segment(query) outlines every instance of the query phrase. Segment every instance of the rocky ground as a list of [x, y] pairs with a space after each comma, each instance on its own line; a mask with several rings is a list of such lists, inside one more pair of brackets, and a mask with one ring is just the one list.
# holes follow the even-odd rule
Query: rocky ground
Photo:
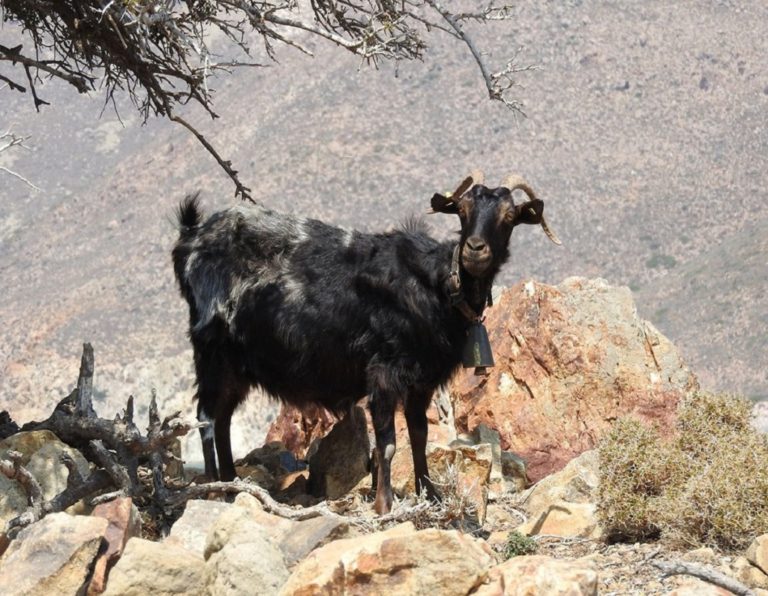
[[[664, 565], [688, 564], [741, 594], [768, 595], [768, 528], [748, 530], [755, 539], [747, 549], [727, 553], [708, 548], [673, 548], [662, 542], [626, 544], [608, 542], [597, 511], [601, 461], [595, 448], [616, 418], [631, 414], [667, 433], [674, 431], [674, 406], [696, 388], [696, 381], [672, 343], [636, 314], [629, 291], [599, 281], [573, 278], [557, 287], [526, 282], [497, 297], [494, 316], [486, 320], [497, 353], [497, 367], [488, 378], [463, 374], [436, 396], [429, 414], [428, 465], [443, 500], [438, 504], [415, 498], [410, 448], [403, 419], [397, 419], [397, 450], [392, 462], [393, 488], [397, 496], [392, 513], [380, 518], [373, 513], [369, 465], [370, 423], [362, 407], [336, 424], [333, 418], [282, 410], [269, 431], [274, 440], [237, 461], [238, 483], [235, 498], [214, 497], [214, 487], [202, 489], [211, 499], [190, 499], [181, 507], [160, 500], [151, 472], [139, 468], [139, 476], [156, 488], [94, 506], [84, 501], [59, 514], [51, 503], [73, 486], [72, 473], [86, 478], [97, 466], [49, 431], [16, 432], [9, 420], [0, 419], [0, 431], [11, 436], [0, 441], [0, 520], [6, 527], [0, 538], [0, 582], [9, 594], [65, 593], [112, 594], [391, 594], [436, 593], [450, 595], [530, 594], [700, 595], [733, 593], [687, 574], [667, 576]], [[30, 524], [29, 484], [20, 482], [19, 465], [36, 477], [41, 499], [53, 512]], [[171, 493], [196, 487], [188, 482], [195, 472], [166, 466], [164, 489]]]

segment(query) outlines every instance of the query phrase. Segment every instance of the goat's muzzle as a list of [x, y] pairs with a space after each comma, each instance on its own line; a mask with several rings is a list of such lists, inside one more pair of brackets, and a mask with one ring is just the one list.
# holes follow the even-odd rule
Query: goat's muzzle
[[487, 272], [491, 264], [493, 256], [490, 247], [480, 237], [472, 236], [465, 241], [461, 255], [462, 265], [467, 272], [474, 277], [481, 277]]

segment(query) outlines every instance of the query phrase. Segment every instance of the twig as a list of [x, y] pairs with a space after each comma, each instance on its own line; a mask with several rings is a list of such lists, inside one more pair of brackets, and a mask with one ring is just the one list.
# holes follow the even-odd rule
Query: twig
[[730, 591], [739, 596], [755, 596], [755, 592], [742, 583], [714, 569], [701, 565], [679, 561], [675, 562], [665, 561], [650, 561], [651, 565], [662, 571], [662, 577], [665, 578], [674, 575], [689, 575], [703, 580]]
[[214, 482], [202, 484], [194, 484], [182, 489], [169, 492], [167, 504], [171, 506], [176, 506], [192, 499], [204, 498], [212, 493], [231, 494], [247, 493], [259, 500], [264, 507], [265, 511], [290, 520], [300, 521], [317, 517], [328, 517], [341, 520], [348, 519], [329, 510], [327, 504], [323, 503], [310, 507], [295, 509], [279, 503], [272, 498], [267, 490], [255, 484], [236, 479], [230, 482]]

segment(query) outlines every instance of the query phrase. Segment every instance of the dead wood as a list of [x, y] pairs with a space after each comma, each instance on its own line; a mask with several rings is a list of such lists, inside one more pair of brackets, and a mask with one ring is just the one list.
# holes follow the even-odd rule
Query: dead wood
[[679, 561], [651, 561], [651, 564], [662, 572], [664, 578], [674, 575], [689, 575], [730, 591], [738, 596], [754, 596], [756, 593], [747, 586], [736, 580], [716, 570], [706, 566], [697, 564]]

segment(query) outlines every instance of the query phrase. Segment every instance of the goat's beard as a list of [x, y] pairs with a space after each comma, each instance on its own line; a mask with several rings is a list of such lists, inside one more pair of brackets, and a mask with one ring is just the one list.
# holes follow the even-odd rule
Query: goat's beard
[[492, 264], [492, 255], [478, 259], [462, 253], [462, 265], [465, 271], [474, 278], [482, 279], [484, 277], [490, 272]]

